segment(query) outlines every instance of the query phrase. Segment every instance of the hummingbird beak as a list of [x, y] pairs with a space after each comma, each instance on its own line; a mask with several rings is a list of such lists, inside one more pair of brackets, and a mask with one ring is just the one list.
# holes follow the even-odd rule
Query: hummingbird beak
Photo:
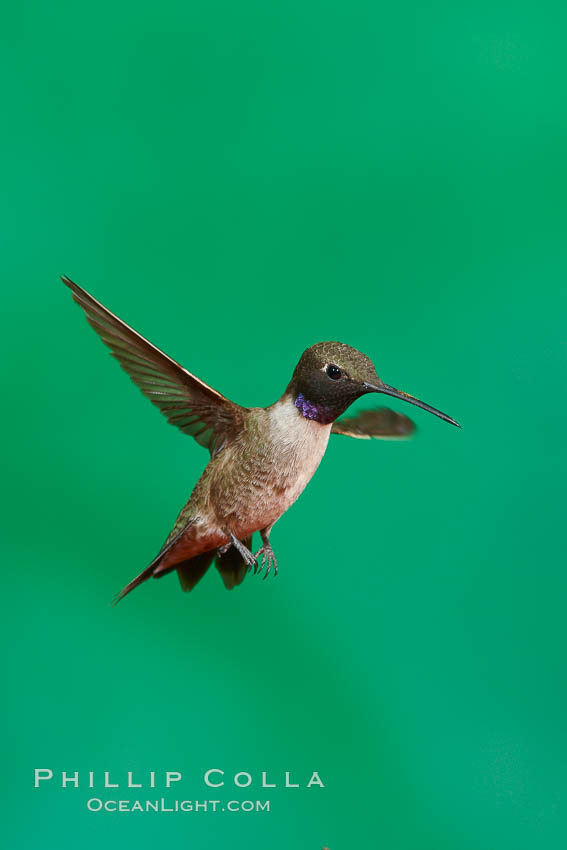
[[456, 421], [444, 413], [433, 407], [421, 401], [409, 394], [383, 383], [376, 385], [365, 382], [364, 387], [367, 392], [372, 392], [383, 393], [408, 402], [417, 406], [431, 413], [457, 427], [461, 427]]

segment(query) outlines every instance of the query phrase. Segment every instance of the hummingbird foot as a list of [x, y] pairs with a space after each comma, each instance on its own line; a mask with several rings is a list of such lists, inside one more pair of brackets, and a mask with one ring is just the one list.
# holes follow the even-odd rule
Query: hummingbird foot
[[274, 576], [277, 576], [278, 569], [277, 560], [270, 544], [266, 543], [254, 554], [254, 558], [257, 559], [262, 555], [261, 563], [258, 569], [258, 573], [259, 575], [266, 566], [266, 570], [263, 579], [264, 581], [268, 576], [273, 565]]
[[232, 545], [235, 547], [242, 557], [242, 558], [247, 565], [249, 571], [253, 566], [256, 570], [257, 565], [255, 556], [251, 552], [243, 543], [236, 538], [234, 534], [230, 533], [231, 542], [224, 545], [216, 550], [220, 555], [225, 554]]

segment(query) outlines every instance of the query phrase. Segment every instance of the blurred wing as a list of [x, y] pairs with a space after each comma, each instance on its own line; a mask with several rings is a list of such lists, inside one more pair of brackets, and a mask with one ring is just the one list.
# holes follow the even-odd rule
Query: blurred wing
[[360, 439], [407, 439], [415, 433], [415, 426], [411, 419], [401, 414], [387, 408], [380, 408], [375, 410], [366, 410], [353, 417], [336, 420], [332, 426], [331, 433], [341, 434]]
[[213, 456], [222, 449], [226, 441], [238, 428], [249, 411], [233, 403], [193, 375], [110, 312], [83, 289], [66, 277], [62, 277], [63, 282], [71, 289], [73, 299], [84, 310], [87, 320], [110, 350], [112, 354], [141, 390], [165, 415], [169, 422], [196, 439], [199, 444], [209, 449]]

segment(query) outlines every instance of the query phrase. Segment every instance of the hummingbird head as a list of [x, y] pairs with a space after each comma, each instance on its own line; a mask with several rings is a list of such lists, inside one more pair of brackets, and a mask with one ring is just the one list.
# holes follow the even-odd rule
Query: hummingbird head
[[304, 417], [315, 420], [323, 424], [330, 424], [348, 408], [355, 400], [368, 393], [383, 393], [414, 404], [459, 427], [457, 422], [445, 414], [410, 395], [385, 384], [379, 377], [371, 360], [360, 351], [340, 342], [321, 342], [310, 347], [302, 354], [285, 394], [291, 394], [295, 405]]

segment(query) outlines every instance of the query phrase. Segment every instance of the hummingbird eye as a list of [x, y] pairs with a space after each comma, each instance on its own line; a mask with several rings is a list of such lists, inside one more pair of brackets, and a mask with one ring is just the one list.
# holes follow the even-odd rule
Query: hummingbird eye
[[337, 380], [341, 378], [343, 373], [341, 369], [337, 366], [333, 364], [329, 364], [326, 369], [327, 376], [333, 380]]

